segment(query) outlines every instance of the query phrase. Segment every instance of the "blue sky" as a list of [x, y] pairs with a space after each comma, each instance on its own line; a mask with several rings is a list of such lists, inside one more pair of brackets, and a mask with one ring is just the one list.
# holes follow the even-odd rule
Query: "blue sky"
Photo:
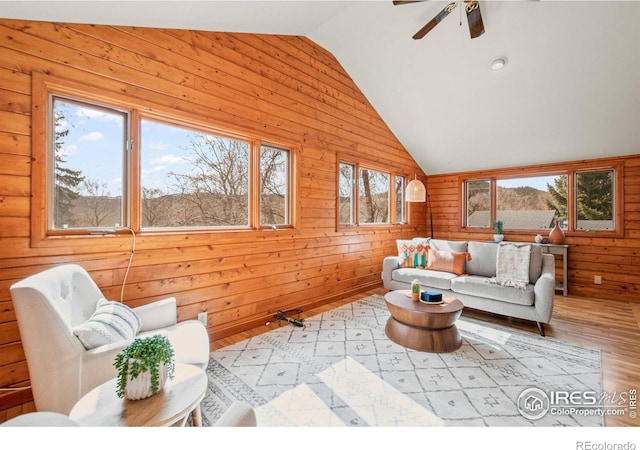
[[[66, 167], [76, 170], [82, 170], [82, 174], [89, 179], [98, 181], [106, 186], [104, 192], [114, 196], [122, 193], [123, 142], [126, 119], [124, 115], [105, 110], [81, 107], [67, 102], [63, 104], [57, 102], [58, 110], [64, 112], [65, 120], [59, 123], [58, 130], [69, 129], [69, 134], [64, 138], [63, 155], [67, 161]], [[187, 153], [183, 148], [189, 141], [193, 132], [176, 127], [164, 125], [160, 126], [153, 122], [144, 120], [142, 124], [143, 130], [142, 134], [146, 137], [142, 144], [141, 176], [145, 187], [158, 188], [165, 190], [169, 172], [174, 171], [183, 173], [188, 170], [190, 162]]]

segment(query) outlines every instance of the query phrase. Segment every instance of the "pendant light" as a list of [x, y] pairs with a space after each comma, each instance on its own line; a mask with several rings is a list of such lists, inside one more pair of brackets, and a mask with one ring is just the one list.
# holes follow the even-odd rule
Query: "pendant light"
[[415, 179], [410, 181], [407, 186], [405, 192], [405, 202], [426, 202], [426, 188], [424, 184], [419, 180], [417, 180], [417, 174]]

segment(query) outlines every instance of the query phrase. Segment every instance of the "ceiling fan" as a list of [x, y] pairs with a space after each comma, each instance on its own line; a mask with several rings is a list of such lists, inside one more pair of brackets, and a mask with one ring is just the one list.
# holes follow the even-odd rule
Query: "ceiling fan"
[[[476, 0], [458, 0], [450, 3], [430, 21], [413, 36], [413, 39], [421, 39], [458, 6], [458, 3], [464, 3], [464, 7], [466, 12], [471, 39], [476, 38], [483, 34], [485, 31], [478, 1]], [[394, 0], [393, 5], [399, 5], [422, 2], [426, 0], [418, 0], [406, 1]]]

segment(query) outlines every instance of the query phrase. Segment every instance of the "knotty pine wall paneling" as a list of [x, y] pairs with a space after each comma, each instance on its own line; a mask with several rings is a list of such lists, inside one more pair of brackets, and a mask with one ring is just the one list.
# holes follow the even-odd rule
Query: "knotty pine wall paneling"
[[[265, 323], [277, 309], [310, 308], [380, 285], [382, 257], [395, 252], [395, 239], [425, 234], [425, 205], [410, 205], [410, 225], [336, 230], [336, 170], [338, 155], [403, 170], [409, 176], [425, 176], [331, 53], [303, 37], [204, 32], [25, 21], [0, 19], [0, 387], [29, 386], [29, 377], [9, 290], [12, 283], [37, 272], [62, 263], [77, 263], [86, 268], [108, 298], [119, 299], [132, 243], [130, 235], [70, 239], [64, 247], [31, 245], [32, 88], [34, 76], [47, 76], [81, 85], [85, 89], [151, 104], [154, 108], [270, 141], [292, 145], [296, 152], [296, 228], [264, 231], [158, 235], [138, 233], [136, 251], [124, 291], [124, 303], [134, 307], [168, 296], [177, 297], [179, 320], [195, 318], [200, 311], [208, 311], [208, 330], [212, 340]], [[0, 421], [34, 409], [28, 391], [0, 392]]]

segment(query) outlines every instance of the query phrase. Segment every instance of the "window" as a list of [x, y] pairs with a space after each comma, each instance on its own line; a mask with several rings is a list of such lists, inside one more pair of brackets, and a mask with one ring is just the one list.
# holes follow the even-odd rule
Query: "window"
[[390, 196], [389, 175], [381, 172], [365, 168], [361, 168], [359, 172], [359, 223], [378, 224], [389, 223], [389, 204]]
[[402, 224], [406, 223], [406, 204], [404, 200], [404, 196], [406, 185], [406, 177], [400, 175], [396, 175], [395, 178], [395, 224]]
[[245, 227], [249, 225], [249, 165], [250, 143], [179, 126], [148, 120], [141, 120], [141, 216], [142, 228], [225, 227]]
[[391, 217], [394, 224], [406, 224], [406, 210], [404, 197], [406, 181], [406, 176], [382, 171], [369, 167], [365, 167], [355, 163], [340, 162], [338, 173], [338, 190], [339, 194], [338, 207], [338, 222], [340, 226], [371, 225], [391, 224]]
[[614, 216], [614, 170], [600, 170], [602, 171], [580, 172], [576, 173], [576, 184], [575, 189], [576, 195], [575, 228], [580, 230], [593, 231], [611, 230], [615, 229]]
[[97, 228], [121, 226], [125, 221], [125, 215], [123, 198], [126, 182], [124, 170], [125, 156], [125, 144], [128, 139], [128, 114], [115, 109], [59, 97], [52, 97], [52, 126], [53, 136], [50, 137], [53, 149], [51, 173], [49, 190], [51, 202], [49, 221], [49, 229], [56, 230]]
[[548, 230], [558, 221], [565, 230], [572, 232], [589, 232], [600, 231], [622, 233], [617, 227], [621, 224], [616, 222], [616, 203], [621, 196], [621, 192], [616, 192], [616, 181], [617, 167], [609, 168], [583, 168], [584, 164], [577, 164], [562, 173], [537, 175], [514, 178], [496, 176], [478, 180], [464, 180], [465, 218], [464, 227], [490, 228], [494, 220], [503, 220], [505, 230]]
[[339, 187], [338, 216], [340, 225], [351, 226], [356, 224], [355, 211], [355, 183], [356, 179], [355, 174], [355, 165], [347, 163], [340, 163], [339, 168]]
[[290, 153], [288, 150], [262, 144], [260, 151], [260, 224], [264, 226], [273, 226], [286, 225], [290, 224], [290, 212], [289, 210], [290, 200], [289, 188], [290, 184]]
[[258, 137], [220, 131], [210, 125], [193, 121], [188, 117], [166, 116], [155, 107], [153, 113], [124, 101], [86, 93], [78, 86], [69, 87], [46, 76], [36, 75], [34, 94], [34, 136], [43, 136], [35, 147], [33, 171], [34, 188], [32, 224], [34, 231], [32, 241], [35, 246], [49, 236], [89, 235], [107, 228], [129, 227], [137, 231], [243, 229], [251, 229], [293, 226], [292, 194], [293, 148], [262, 142]]
[[492, 223], [491, 216], [491, 184], [490, 180], [475, 180], [471, 181], [467, 181], [465, 189], [466, 195], [466, 217], [465, 224], [469, 227], [490, 227]]
[[503, 179], [496, 180], [496, 220], [502, 220], [505, 229], [520, 230], [543, 230], [551, 228], [557, 219], [562, 224], [566, 224], [567, 216], [567, 204], [566, 191], [567, 175], [562, 175]]

